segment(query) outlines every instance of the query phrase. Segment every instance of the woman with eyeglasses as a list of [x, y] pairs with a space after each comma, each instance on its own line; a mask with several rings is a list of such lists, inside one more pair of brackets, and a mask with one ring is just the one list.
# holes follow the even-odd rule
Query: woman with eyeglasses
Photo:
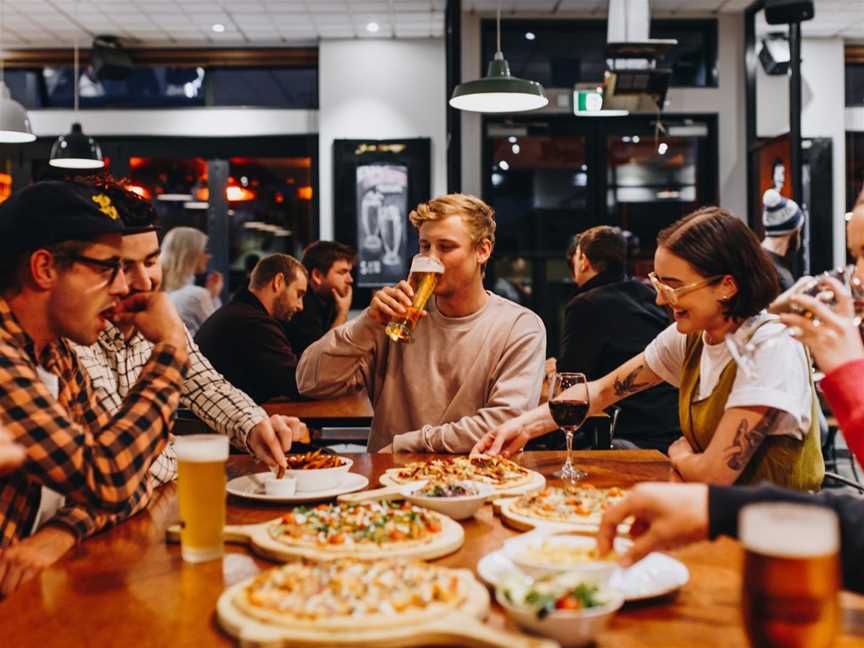
[[195, 275], [206, 272], [210, 256], [206, 250], [208, 236], [194, 227], [175, 227], [168, 232], [161, 243], [160, 261], [163, 271], [162, 289], [168, 293], [190, 334], [194, 336], [200, 326], [221, 304], [219, 296], [223, 286], [223, 278], [220, 272], [210, 272], [207, 277], [206, 288], [194, 284]]
[[[651, 280], [657, 291], [657, 303], [671, 308], [675, 321], [639, 354], [602, 378], [588, 383], [591, 413], [597, 413], [625, 397], [665, 381], [679, 388], [679, 417], [683, 435], [668, 448], [669, 458], [684, 480], [720, 484], [751, 484], [767, 480], [795, 490], [819, 490], [824, 473], [819, 434], [818, 409], [810, 363], [802, 344], [785, 335], [777, 344], [761, 346], [755, 355], [756, 371], [749, 375], [739, 371], [723, 340], [751, 317], [760, 324], [752, 338], [755, 343], [783, 327], [776, 318], [762, 312], [778, 293], [777, 274], [755, 235], [740, 219], [719, 208], [706, 206], [660, 232]], [[530, 439], [557, 428], [546, 404], [508, 421], [480, 439], [473, 451], [509, 455], [519, 450]]]

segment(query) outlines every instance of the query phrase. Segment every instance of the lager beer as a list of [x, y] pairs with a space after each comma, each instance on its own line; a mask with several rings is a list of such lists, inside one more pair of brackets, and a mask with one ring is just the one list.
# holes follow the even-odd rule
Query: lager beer
[[745, 549], [742, 579], [742, 603], [745, 627], [752, 646], [756, 648], [826, 648], [833, 644], [839, 626], [840, 614], [838, 595], [840, 576], [838, 556], [839, 544], [839, 529], [836, 515], [832, 510], [809, 505], [785, 503], [752, 504], [742, 509], [739, 518], [739, 538]]
[[395, 342], [411, 342], [416, 324], [428, 300], [433, 293], [444, 270], [443, 265], [435, 258], [422, 255], [417, 255], [413, 258], [408, 281], [414, 291], [413, 303], [405, 315], [390, 321], [387, 325], [385, 331], [389, 338]]
[[184, 560], [191, 562], [199, 562], [220, 558], [223, 553], [223, 534], [226, 512], [226, 488], [225, 465], [229, 452], [227, 436], [202, 434], [177, 437], [175, 443], [178, 466], [178, 482], [181, 537], [181, 553]]

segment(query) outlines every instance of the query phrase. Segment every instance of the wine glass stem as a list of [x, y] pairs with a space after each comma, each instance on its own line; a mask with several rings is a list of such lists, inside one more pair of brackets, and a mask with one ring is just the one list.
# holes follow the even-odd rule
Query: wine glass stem
[[572, 452], [573, 438], [574, 434], [572, 430], [565, 430], [566, 452], [565, 471], [569, 474], [573, 472], [572, 456]]

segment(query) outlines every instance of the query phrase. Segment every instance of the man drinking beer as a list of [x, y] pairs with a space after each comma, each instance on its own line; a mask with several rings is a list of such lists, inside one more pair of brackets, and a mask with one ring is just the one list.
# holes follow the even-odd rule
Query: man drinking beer
[[483, 434], [511, 416], [537, 404], [544, 372], [545, 328], [537, 314], [483, 289], [483, 272], [493, 250], [496, 226], [493, 209], [477, 198], [461, 194], [450, 194], [419, 205], [410, 215], [411, 223], [418, 229], [420, 253], [444, 267], [433, 293], [411, 334], [412, 342], [392, 341], [384, 332], [389, 321], [402, 320], [414, 306], [414, 290], [406, 280], [376, 292], [369, 307], [357, 318], [329, 332], [305, 351], [297, 368], [298, 389], [304, 396], [331, 397], [366, 388], [375, 409], [368, 446], [370, 451], [435, 452], [467, 453]]

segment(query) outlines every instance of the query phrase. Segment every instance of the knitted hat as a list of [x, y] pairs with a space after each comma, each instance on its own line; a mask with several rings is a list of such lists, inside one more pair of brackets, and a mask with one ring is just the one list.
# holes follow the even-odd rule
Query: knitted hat
[[763, 195], [763, 223], [765, 230], [765, 235], [777, 237], [791, 234], [801, 229], [804, 223], [804, 215], [798, 204], [791, 199], [787, 199], [774, 189], [767, 189]]

